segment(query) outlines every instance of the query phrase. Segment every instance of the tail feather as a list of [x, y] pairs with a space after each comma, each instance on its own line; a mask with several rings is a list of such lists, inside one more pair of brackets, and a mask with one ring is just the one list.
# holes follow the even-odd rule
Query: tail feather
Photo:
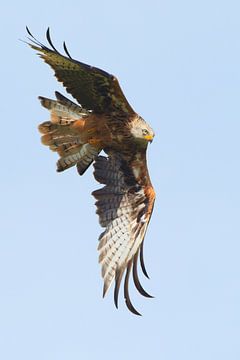
[[58, 101], [59, 102], [63, 105], [67, 107], [68, 107], [68, 109], [77, 114], [83, 116], [87, 116], [92, 112], [88, 110], [87, 110], [76, 104], [64, 96], [60, 93], [56, 91], [55, 94]]
[[46, 121], [42, 123], [38, 126], [38, 129], [41, 134], [46, 134], [53, 131], [57, 130], [57, 125], [52, 123], [51, 121]]
[[41, 140], [43, 144], [49, 146], [53, 145], [57, 146], [71, 144], [80, 144], [82, 143], [80, 139], [76, 136], [72, 135], [57, 135], [53, 133], [48, 133], [50, 134], [46, 134], [41, 137]]
[[80, 175], [82, 175], [92, 162], [98, 154], [99, 152], [96, 148], [89, 144], [84, 144], [73, 151], [65, 156], [63, 156], [58, 160], [57, 165], [57, 171], [60, 172], [65, 170], [77, 164], [77, 168]]
[[91, 113], [89, 111], [74, 103], [68, 99], [66, 98], [61, 94], [57, 92], [55, 93], [58, 100], [54, 100], [39, 96], [39, 100], [40, 100], [42, 106], [51, 111], [51, 122], [63, 125], [68, 125], [80, 118], [82, 118], [87, 116]]
[[57, 100], [53, 100], [43, 97], [39, 97], [42, 105], [50, 111], [51, 117], [51, 121], [47, 121], [39, 125], [39, 130], [42, 135], [41, 140], [43, 144], [48, 146], [52, 151], [56, 151], [61, 156], [57, 163], [57, 171], [60, 172], [65, 170], [77, 164], [77, 169], [80, 175], [82, 175], [94, 160], [101, 150], [98, 146], [89, 144], [86, 139], [85, 121], [84, 117], [89, 116], [91, 112], [82, 108], [66, 98], [56, 91], [56, 96]]
[[92, 163], [98, 155], [101, 150], [89, 144], [85, 144], [85, 153], [82, 158], [81, 161], [78, 161], [77, 166], [77, 168], [79, 175], [83, 175], [84, 173]]
[[53, 151], [59, 152], [58, 153], [60, 157], [67, 156], [69, 154], [71, 154], [78, 151], [79, 147], [79, 144], [69, 143], [65, 144], [56, 146], [55, 144], [48, 147]]

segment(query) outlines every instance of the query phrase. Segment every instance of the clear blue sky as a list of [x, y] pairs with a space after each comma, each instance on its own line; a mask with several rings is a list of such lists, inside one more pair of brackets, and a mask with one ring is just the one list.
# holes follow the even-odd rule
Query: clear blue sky
[[[1, 6], [1, 216], [0, 268], [0, 358], [4, 360], [53, 360], [138, 359], [185, 360], [240, 359], [240, 284], [239, 252], [240, 202], [239, 140], [240, 136], [240, 44], [239, 1], [190, 1], [185, 0], [143, 1], [40, 1], [23, 1], [6, 1]], [[41, 145], [37, 125], [48, 118], [48, 113], [39, 105], [37, 95], [53, 96], [54, 90], [64, 91], [54, 77], [51, 69], [38, 58], [33, 51], [17, 39], [25, 39], [25, 24], [41, 41], [48, 26], [52, 28], [52, 38], [58, 47], [64, 39], [73, 57], [104, 69], [118, 76], [122, 87], [131, 104], [154, 128], [156, 136], [148, 151], [149, 169], [157, 194], [157, 201], [145, 244], [145, 261], [152, 280], [142, 279], [144, 287], [156, 297], [151, 300], [140, 297], [132, 286], [131, 292], [134, 305], [143, 313], [143, 317], [136, 317], [127, 311], [122, 296], [119, 310], [114, 309], [112, 291], [102, 300], [102, 282], [97, 257], [97, 238], [101, 231], [95, 211], [94, 200], [90, 194], [97, 186], [90, 168], [84, 177], [79, 177], [74, 169], [58, 175], [55, 170], [56, 155]]]

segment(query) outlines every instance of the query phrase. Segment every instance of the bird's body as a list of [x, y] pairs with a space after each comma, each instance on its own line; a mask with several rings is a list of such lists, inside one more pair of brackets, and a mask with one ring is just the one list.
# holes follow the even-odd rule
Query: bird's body
[[[50, 111], [51, 119], [39, 125], [39, 130], [42, 134], [42, 143], [58, 153], [60, 157], [57, 163], [57, 168], [59, 172], [76, 165], [80, 175], [84, 174], [88, 167], [94, 162], [94, 176], [104, 187], [93, 192], [101, 225], [107, 229], [99, 237], [99, 261], [102, 266], [102, 274], [104, 281], [104, 295], [115, 278], [114, 300], [117, 307], [120, 283], [125, 270], [124, 294], [128, 308], [135, 314], [139, 314], [131, 303], [128, 292], [128, 284], [131, 268], [135, 285], [142, 295], [150, 297], [142, 287], [138, 279], [137, 262], [139, 256], [143, 272], [147, 276], [143, 258], [143, 242], [147, 226], [151, 216], [155, 195], [148, 173], [146, 159], [146, 151], [148, 143], [153, 139], [154, 133], [150, 126], [137, 114], [133, 110], [127, 101], [116, 78], [104, 71], [79, 62], [71, 58], [64, 42], [64, 49], [68, 57], [62, 55], [55, 49], [47, 31], [47, 38], [52, 50], [37, 41], [28, 30], [32, 42], [30, 46], [39, 52], [41, 57], [54, 69], [57, 78], [81, 105], [77, 105], [56, 91], [56, 100], [40, 97], [41, 104]], [[109, 156], [99, 155], [102, 150]]]

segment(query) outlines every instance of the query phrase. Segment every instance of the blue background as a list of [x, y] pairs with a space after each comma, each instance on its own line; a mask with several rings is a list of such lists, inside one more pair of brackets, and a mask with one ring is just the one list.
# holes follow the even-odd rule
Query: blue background
[[[240, 6], [238, 1], [189, 1], [185, 0], [143, 1], [53, 1], [23, 2], [9, 1], [1, 5], [1, 216], [0, 269], [0, 358], [6, 360], [145, 359], [182, 360], [240, 359], [240, 353], [239, 220], [240, 182], [239, 159], [239, 133], [240, 62], [239, 19]], [[156, 132], [156, 136], [148, 151], [149, 171], [157, 193], [157, 201], [145, 242], [145, 262], [152, 280], [142, 279], [144, 287], [156, 296], [151, 301], [142, 297], [131, 287], [132, 300], [143, 316], [137, 317], [128, 312], [121, 293], [119, 310], [114, 309], [112, 291], [102, 300], [102, 283], [97, 251], [97, 238], [101, 231], [95, 211], [94, 200], [90, 194], [97, 186], [90, 169], [82, 178], [72, 169], [59, 175], [55, 171], [56, 155], [41, 145], [37, 125], [50, 117], [37, 100], [38, 95], [52, 97], [55, 89], [64, 92], [50, 68], [25, 44], [17, 39], [26, 39], [25, 24], [43, 43], [46, 29], [50, 25], [54, 44], [60, 49], [62, 40], [66, 40], [70, 53], [77, 59], [104, 69], [117, 76], [126, 95], [135, 110], [149, 122]]]

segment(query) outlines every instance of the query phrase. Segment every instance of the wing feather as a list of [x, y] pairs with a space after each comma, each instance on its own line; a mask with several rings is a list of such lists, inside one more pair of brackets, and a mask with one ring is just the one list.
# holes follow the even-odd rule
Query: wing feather
[[138, 274], [137, 266], [139, 250], [138, 250], [136, 254], [134, 255], [133, 264], [133, 277], [134, 283], [136, 287], [140, 294], [146, 297], [152, 298], [153, 296], [147, 293], [142, 286], [139, 279]]
[[[140, 118], [131, 107], [123, 93], [116, 77], [98, 68], [93, 67], [73, 59], [68, 50], [65, 42], [63, 42], [64, 56], [54, 47], [48, 27], [46, 37], [49, 47], [38, 41], [31, 33], [27, 27], [29, 45], [38, 52], [41, 58], [54, 70], [56, 78], [63, 84], [68, 92], [78, 101], [79, 106], [56, 91], [56, 100], [40, 97], [41, 104], [51, 112], [51, 121], [44, 122], [39, 127], [42, 137], [42, 142], [60, 155], [57, 165], [57, 170], [62, 171], [75, 165], [81, 176], [95, 159], [94, 170], [95, 179], [106, 186], [93, 192], [95, 198], [100, 224], [106, 230], [99, 236], [99, 261], [101, 265], [104, 284], [103, 291], [103, 297], [115, 280], [114, 297], [114, 302], [117, 308], [121, 281], [124, 276], [124, 296], [126, 305], [131, 312], [137, 315], [141, 315], [132, 304], [129, 293], [129, 282], [131, 273], [134, 284], [140, 294], [146, 297], [152, 297], [143, 288], [140, 282], [138, 274], [138, 258], [144, 275], [148, 277], [143, 258], [143, 242], [154, 204], [155, 194], [150, 181], [146, 164], [146, 147], [137, 142], [130, 145], [132, 134], [128, 132], [132, 121]], [[94, 132], [92, 123], [95, 118], [97, 122], [102, 119], [109, 124], [107, 143], [101, 140], [99, 135], [93, 138], [88, 134]], [[107, 153], [109, 157], [97, 156], [102, 149]], [[119, 145], [121, 141], [123, 146], [122, 152]], [[86, 126], [90, 120], [90, 129]], [[96, 134], [101, 133], [97, 127]]]
[[129, 114], [136, 114], [128, 102], [120, 87], [119, 83], [116, 77], [100, 69], [83, 63], [73, 59], [70, 55], [64, 42], [63, 48], [67, 56], [62, 55], [54, 46], [50, 36], [50, 31], [48, 27], [46, 37], [51, 49], [39, 42], [31, 33], [27, 27], [27, 31], [30, 37], [28, 38], [31, 42], [29, 44], [34, 50], [38, 51], [41, 57], [53, 69], [58, 80], [63, 83], [69, 93], [86, 109], [95, 111], [97, 113], [123, 112]]
[[143, 241], [140, 247], [140, 262], [141, 268], [143, 272], [143, 273], [149, 280], [149, 276], [146, 269], [144, 259], [143, 251], [144, 241]]
[[[132, 270], [134, 283], [139, 292], [144, 296], [151, 297], [143, 288], [138, 277], [137, 266], [139, 255], [142, 257], [142, 244], [150, 217], [154, 201], [154, 197], [149, 197], [150, 192], [153, 196], [153, 191], [146, 191], [146, 187], [140, 184], [135, 178], [129, 164], [122, 158], [120, 154], [111, 153], [108, 158], [103, 156], [98, 156], [94, 164], [94, 177], [101, 183], [106, 185], [103, 188], [92, 192], [96, 200], [97, 211], [101, 225], [107, 229], [100, 235], [98, 248], [99, 252], [99, 261], [102, 267], [102, 275], [104, 282], [103, 294], [105, 295], [115, 278], [114, 301], [117, 308], [118, 306], [118, 297], [121, 281], [125, 271], [124, 294], [127, 307], [135, 314], [140, 315], [133, 306], [130, 299], [128, 288], [129, 278]], [[147, 184], [148, 188], [151, 185]]]
[[129, 310], [136, 315], [142, 316], [141, 315], [135, 308], [132, 303], [130, 299], [129, 292], [129, 278], [132, 266], [132, 260], [130, 260], [127, 266], [127, 269], [124, 284], [124, 295], [126, 304]]
[[[114, 297], [114, 302], [117, 309], [118, 307], [118, 299], [120, 287], [124, 271], [123, 269], [116, 271], [115, 280]], [[104, 296], [105, 294], [107, 290], [107, 288], [104, 293]]]

